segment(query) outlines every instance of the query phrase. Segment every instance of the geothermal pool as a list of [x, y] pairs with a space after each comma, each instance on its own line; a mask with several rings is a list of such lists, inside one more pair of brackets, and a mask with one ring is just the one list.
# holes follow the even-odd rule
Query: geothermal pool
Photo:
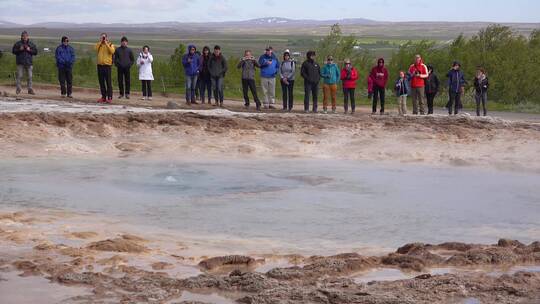
[[33, 159], [0, 160], [0, 208], [8, 209], [41, 208], [67, 210], [114, 218], [147, 231], [154, 229], [201, 240], [220, 240], [224, 243], [242, 240], [242, 249], [248, 252], [271, 253], [330, 254], [352, 250], [373, 252], [391, 250], [408, 242], [422, 242], [437, 243], [447, 241], [494, 243], [500, 238], [510, 238], [528, 242], [540, 239], [540, 178], [539, 174], [489, 170], [476, 167], [436, 168], [410, 164], [398, 164], [394, 166], [381, 166], [363, 162], [289, 159], [204, 161], [193, 155], [193, 161], [178, 161], [135, 159]]

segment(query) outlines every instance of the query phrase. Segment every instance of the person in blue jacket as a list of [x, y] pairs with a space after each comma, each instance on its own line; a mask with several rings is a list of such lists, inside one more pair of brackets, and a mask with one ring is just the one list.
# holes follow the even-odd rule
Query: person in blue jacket
[[264, 100], [264, 108], [269, 109], [275, 109], [275, 89], [276, 83], [275, 78], [279, 71], [279, 62], [273, 51], [272, 47], [270, 46], [266, 48], [266, 49], [264, 54], [260, 56], [258, 62], [260, 66], [261, 84], [263, 90]]
[[193, 45], [188, 45], [188, 52], [184, 55], [182, 59], [182, 63], [184, 67], [185, 75], [186, 101], [187, 104], [196, 104], [196, 94], [195, 94], [197, 79], [199, 74], [199, 70], [201, 65], [200, 58], [196, 51], [196, 47]]
[[454, 61], [452, 68], [447, 75], [448, 79], [449, 101], [447, 105], [448, 111], [450, 116], [452, 113], [452, 107], [454, 107], [454, 115], [458, 114], [458, 110], [462, 108], [461, 96], [464, 92], [464, 88], [466, 84], [463, 71], [461, 71], [461, 65], [458, 61]]
[[72, 69], [76, 59], [75, 54], [75, 50], [69, 44], [69, 39], [66, 35], [61, 38], [61, 44], [56, 48], [55, 55], [56, 63], [58, 70], [58, 79], [60, 83], [61, 95], [64, 99], [64, 97], [72, 98]]

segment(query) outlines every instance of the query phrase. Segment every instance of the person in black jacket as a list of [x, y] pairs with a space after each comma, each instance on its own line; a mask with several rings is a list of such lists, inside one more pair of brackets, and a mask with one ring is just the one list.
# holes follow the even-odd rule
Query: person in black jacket
[[208, 46], [204, 46], [201, 56], [200, 65], [201, 63], [200, 72], [200, 76], [199, 78], [201, 103], [204, 104], [205, 102], [205, 91], [207, 91], [208, 97], [208, 104], [211, 104], [212, 94], [212, 86], [210, 73], [208, 68], [208, 64], [211, 56], [210, 49]]
[[16, 92], [18, 95], [21, 91], [21, 80], [23, 76], [25, 69], [28, 77], [27, 84], [28, 93], [32, 95], [36, 95], [35, 94], [32, 88], [32, 84], [33, 56], [37, 55], [37, 47], [29, 39], [28, 33], [24, 30], [21, 35], [21, 40], [15, 43], [13, 47], [12, 52], [16, 57], [17, 72], [16, 79]]
[[428, 115], [433, 113], [434, 103], [434, 99], [439, 90], [439, 80], [436, 74], [435, 74], [433, 66], [429, 65], [427, 66], [428, 70], [428, 75], [429, 75], [425, 80], [425, 92], [427, 101], [428, 111]]
[[121, 38], [121, 46], [116, 49], [113, 56], [114, 62], [117, 68], [118, 80], [119, 89], [120, 93], [119, 99], [123, 98], [130, 99], [130, 68], [135, 62], [133, 51], [128, 47], [128, 40], [125, 36]]
[[301, 67], [301, 75], [304, 79], [304, 88], [305, 92], [304, 101], [304, 109], [306, 113], [309, 112], [309, 106], [310, 94], [314, 95], [313, 96], [313, 105], [312, 109], [313, 113], [317, 113], [318, 101], [318, 95], [320, 76], [320, 68], [319, 64], [315, 61], [316, 55], [315, 51], [307, 51], [307, 59], [303, 63]]
[[482, 67], [479, 67], [474, 81], [474, 85], [476, 93], [475, 95], [476, 105], [476, 110], [477, 116], [480, 116], [480, 103], [482, 103], [483, 111], [483, 116], [487, 116], [486, 102], [487, 104], [487, 93], [489, 85], [489, 81], [485, 71]]
[[210, 57], [208, 65], [209, 73], [210, 73], [212, 86], [214, 90], [215, 106], [223, 107], [224, 95], [224, 78], [228, 68], [226, 60], [224, 56], [221, 52], [220, 46], [216, 45], [213, 53]]

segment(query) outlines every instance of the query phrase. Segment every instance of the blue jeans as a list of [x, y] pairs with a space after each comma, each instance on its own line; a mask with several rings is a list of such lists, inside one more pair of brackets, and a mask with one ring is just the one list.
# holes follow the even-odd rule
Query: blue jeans
[[212, 87], [214, 90], [214, 97], [217, 105], [218, 102], [223, 105], [224, 96], [223, 92], [224, 88], [224, 78], [222, 77], [212, 77], [211, 79]]
[[195, 93], [197, 80], [198, 75], [190, 76], [186, 75], [185, 78], [186, 98], [186, 102], [188, 102], [195, 103], [195, 99], [196, 97]]

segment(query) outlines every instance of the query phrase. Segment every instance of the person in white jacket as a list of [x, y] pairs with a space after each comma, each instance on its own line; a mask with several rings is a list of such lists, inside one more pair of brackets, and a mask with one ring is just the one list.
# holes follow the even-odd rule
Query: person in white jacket
[[139, 69], [139, 79], [142, 83], [142, 89], [143, 95], [142, 100], [152, 100], [151, 80], [155, 80], [154, 79], [152, 71], [152, 67], [153, 57], [149, 50], [149, 46], [144, 46], [142, 50], [137, 59], [137, 65]]

